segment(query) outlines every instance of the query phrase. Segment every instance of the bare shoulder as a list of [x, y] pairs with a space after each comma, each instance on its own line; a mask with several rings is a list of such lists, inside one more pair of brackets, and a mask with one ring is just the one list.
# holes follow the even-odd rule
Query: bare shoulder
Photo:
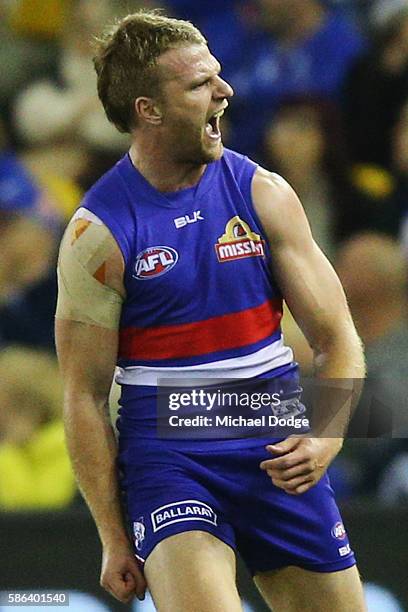
[[252, 198], [255, 209], [267, 233], [269, 239], [276, 245], [281, 241], [286, 241], [296, 234], [304, 240], [311, 240], [310, 228], [302, 205], [296, 193], [286, 180], [279, 175], [259, 167], [254, 176], [252, 183]]

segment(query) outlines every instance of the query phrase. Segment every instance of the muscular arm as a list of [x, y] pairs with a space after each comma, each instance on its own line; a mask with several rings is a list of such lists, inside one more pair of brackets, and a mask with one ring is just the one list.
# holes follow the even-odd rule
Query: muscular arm
[[292, 314], [304, 333], [313, 350], [316, 375], [323, 378], [362, 378], [366, 374], [362, 346], [353, 323], [340, 282], [332, 266], [314, 241], [302, 206], [293, 190], [281, 177], [260, 169], [254, 179], [253, 186], [254, 204], [266, 231], [271, 248], [276, 276], [286, 302]]
[[[365, 366], [362, 345], [354, 326], [340, 282], [334, 270], [313, 239], [308, 222], [300, 202], [292, 188], [280, 177], [260, 168], [253, 179], [253, 199], [255, 207], [265, 229], [271, 249], [275, 275], [287, 305], [306, 337], [313, 351], [316, 376], [321, 379], [336, 379], [333, 385], [327, 382], [314, 409], [315, 434], [322, 440], [301, 441], [290, 438], [270, 449], [274, 453], [283, 455], [277, 459], [263, 462], [262, 467], [266, 469], [274, 482], [289, 492], [303, 492], [320, 478], [328, 464], [341, 447], [343, 433], [348, 423], [351, 409], [359, 392], [359, 380], [365, 377]], [[297, 462], [304, 467], [295, 467]], [[293, 485], [287, 489], [290, 480]]]
[[[104, 225], [74, 218], [68, 227], [61, 244], [58, 269], [59, 293], [56, 317], [56, 335], [57, 351], [64, 384], [64, 419], [67, 443], [73, 466], [80, 488], [95, 520], [104, 550], [103, 586], [122, 601], [128, 601], [135, 591], [142, 595], [144, 582], [139, 574], [127, 536], [122, 515], [116, 465], [116, 442], [109, 418], [108, 397], [116, 361], [118, 344], [118, 323], [124, 297], [123, 280], [123, 260], [118, 246]], [[115, 569], [110, 571], [113, 556]]]

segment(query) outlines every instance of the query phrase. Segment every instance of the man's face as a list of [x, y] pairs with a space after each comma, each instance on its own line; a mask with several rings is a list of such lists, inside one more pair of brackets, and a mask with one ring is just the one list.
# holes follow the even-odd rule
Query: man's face
[[180, 162], [202, 164], [217, 160], [222, 156], [223, 148], [220, 129], [220, 117], [228, 104], [227, 99], [233, 95], [233, 89], [219, 76], [220, 66], [218, 62], [210, 53], [207, 46], [198, 44], [178, 47], [166, 51], [157, 61], [161, 88], [161, 100], [159, 104], [162, 115], [162, 122], [161, 126], [162, 136], [175, 159]]

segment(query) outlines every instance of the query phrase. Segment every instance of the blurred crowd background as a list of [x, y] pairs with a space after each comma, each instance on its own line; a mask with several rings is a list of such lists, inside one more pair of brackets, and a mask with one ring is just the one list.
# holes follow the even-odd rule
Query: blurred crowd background
[[[55, 359], [53, 324], [56, 295], [55, 265], [58, 245], [63, 229], [85, 191], [127, 151], [128, 140], [107, 122], [97, 96], [90, 41], [108, 23], [139, 8], [162, 7], [168, 15], [190, 19], [203, 31], [235, 92], [222, 126], [225, 144], [283, 175], [298, 192], [308, 215], [315, 238], [336, 269], [344, 285], [356, 325], [366, 347], [371, 409], [363, 428], [356, 424], [356, 439], [346, 441], [345, 450], [330, 470], [340, 501], [367, 495], [383, 505], [400, 504], [408, 499], [408, 403], [405, 388], [408, 372], [407, 285], [408, 237], [408, 0], [168, 0], [164, 2], [128, 0], [0, 0], [0, 510], [65, 508], [81, 503], [65, 452], [61, 414], [61, 384]], [[284, 331], [304, 372], [311, 372], [311, 351], [288, 313]]]

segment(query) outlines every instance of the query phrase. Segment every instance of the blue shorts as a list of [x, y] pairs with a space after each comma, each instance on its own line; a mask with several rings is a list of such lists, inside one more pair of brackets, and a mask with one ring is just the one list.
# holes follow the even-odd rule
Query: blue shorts
[[252, 574], [294, 565], [313, 571], [324, 572], [338, 571], [354, 565], [355, 561], [327, 475], [323, 476], [319, 483], [300, 496], [293, 496], [274, 486], [265, 472], [259, 468], [260, 462], [272, 456], [265, 449], [265, 440], [254, 441], [254, 446], [237, 449], [227, 441], [220, 442], [217, 448], [195, 449], [189, 444], [139, 439], [122, 443], [119, 458], [119, 466], [122, 474], [121, 485], [125, 496], [136, 555], [142, 565], [159, 541], [172, 535], [193, 530], [209, 532], [240, 553]]

